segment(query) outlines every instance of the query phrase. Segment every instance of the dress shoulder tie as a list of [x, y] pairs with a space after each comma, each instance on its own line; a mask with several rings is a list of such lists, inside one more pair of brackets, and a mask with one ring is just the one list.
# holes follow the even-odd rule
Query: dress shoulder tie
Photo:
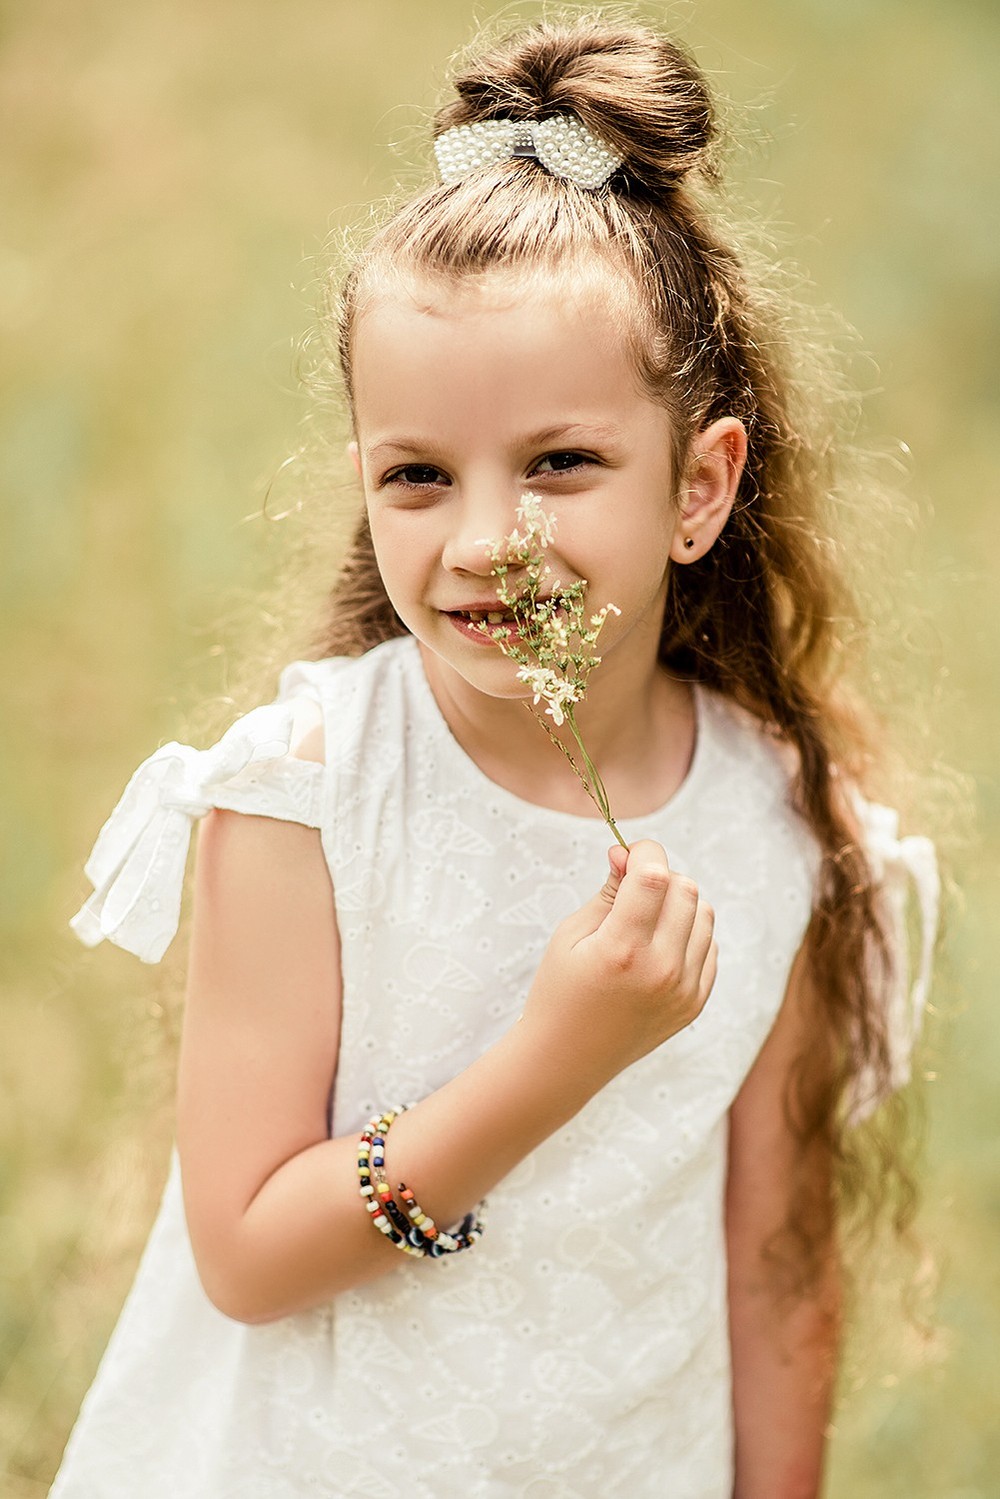
[[179, 920], [183, 884], [193, 824], [213, 808], [223, 808], [321, 828], [325, 766], [288, 755], [296, 720], [296, 703], [291, 700], [259, 707], [238, 718], [217, 743], [204, 751], [173, 741], [161, 747], [139, 766], [98, 836], [84, 870], [95, 891], [68, 924], [84, 944], [94, 947], [106, 938], [150, 964], [159, 961], [175, 935]]
[[[930, 983], [940, 904], [940, 878], [934, 844], [927, 836], [911, 835], [900, 838], [898, 813], [892, 808], [866, 800], [855, 789], [851, 801], [860, 822], [863, 841], [880, 894], [879, 909], [887, 950], [888, 970], [881, 964], [877, 971], [885, 997], [891, 1088], [896, 1090], [910, 1081], [913, 1050], [921, 1031]], [[883, 1101], [872, 1077], [863, 1071], [856, 1081], [849, 1122], [860, 1123]], [[915, 966], [911, 960], [908, 908], [911, 895], [915, 895], [919, 920], [919, 934]]]

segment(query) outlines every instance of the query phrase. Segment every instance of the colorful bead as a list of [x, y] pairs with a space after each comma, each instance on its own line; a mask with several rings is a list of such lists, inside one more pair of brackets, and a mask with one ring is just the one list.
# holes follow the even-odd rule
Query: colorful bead
[[[422, 1249], [410, 1243], [407, 1236], [408, 1225], [392, 1199], [391, 1190], [383, 1188], [384, 1174], [380, 1169], [382, 1160], [381, 1149], [384, 1145], [384, 1136], [399, 1111], [394, 1110], [373, 1117], [360, 1137], [357, 1155], [358, 1163], [359, 1190], [366, 1209], [370, 1213], [372, 1223], [394, 1245], [410, 1255], [423, 1257]], [[393, 1211], [399, 1217], [403, 1231], [392, 1220]]]
[[360, 1138], [357, 1154], [360, 1195], [374, 1224], [397, 1248], [414, 1257], [438, 1257], [468, 1248], [482, 1235], [485, 1203], [480, 1204], [479, 1215], [468, 1213], [454, 1234], [442, 1231], [417, 1203], [412, 1190], [401, 1183], [397, 1189], [406, 1207], [406, 1216], [396, 1202], [385, 1174], [384, 1163], [385, 1138], [393, 1122], [407, 1106], [403, 1105], [372, 1116]]
[[485, 1203], [480, 1205], [478, 1218], [474, 1213], [467, 1214], [458, 1230], [453, 1234], [439, 1229], [432, 1218], [421, 1209], [412, 1192], [404, 1183], [399, 1183], [398, 1192], [405, 1202], [410, 1219], [420, 1227], [425, 1238], [431, 1240], [426, 1252], [440, 1254], [458, 1252], [469, 1247], [481, 1236], [485, 1223]]

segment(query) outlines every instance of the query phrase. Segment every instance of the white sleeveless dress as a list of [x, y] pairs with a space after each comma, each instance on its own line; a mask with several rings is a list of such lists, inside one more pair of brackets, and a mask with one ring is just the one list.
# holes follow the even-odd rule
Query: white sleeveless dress
[[[454, 1260], [402, 1261], [396, 1272], [311, 1311], [263, 1326], [245, 1326], [217, 1312], [201, 1290], [186, 1231], [176, 1157], [135, 1281], [67, 1447], [50, 1499], [394, 1499], [404, 1493], [418, 1499], [731, 1499], [732, 1423], [723, 1213], [728, 1110], [774, 1021], [809, 918], [818, 862], [814, 840], [788, 803], [786, 758], [753, 720], [705, 688], [696, 688], [697, 742], [688, 777], [664, 809], [621, 824], [625, 837], [661, 840], [674, 868], [690, 874], [717, 911], [719, 977], [706, 1009], [692, 1025], [620, 1075], [493, 1191], [484, 1239]], [[153, 962], [172, 937], [192, 820], [215, 805], [319, 826], [334, 886], [343, 953], [343, 1029], [330, 1129], [337, 1135], [358, 1131], [375, 1106], [422, 1098], [464, 1068], [516, 1020], [552, 929], [603, 883], [609, 835], [604, 823], [531, 805], [489, 781], [453, 739], [429, 689], [415, 640], [404, 636], [357, 658], [293, 664], [283, 672], [278, 702], [243, 716], [211, 751], [170, 744], [140, 767], [87, 863], [96, 892], [72, 924], [88, 944], [108, 937]], [[899, 955], [890, 987], [901, 1082], [924, 997], [937, 894], [933, 848], [922, 838], [897, 839], [894, 813], [864, 803], [862, 810]], [[287, 757], [303, 697], [318, 706], [325, 726], [326, 766]], [[922, 899], [925, 949], [915, 984], [906, 971], [901, 910], [911, 875]]]

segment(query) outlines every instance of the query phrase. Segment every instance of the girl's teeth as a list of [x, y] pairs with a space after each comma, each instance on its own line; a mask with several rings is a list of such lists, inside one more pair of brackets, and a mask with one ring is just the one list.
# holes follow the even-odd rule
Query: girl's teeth
[[505, 617], [502, 612], [490, 612], [487, 616], [487, 621], [491, 624], [497, 624], [502, 623]]

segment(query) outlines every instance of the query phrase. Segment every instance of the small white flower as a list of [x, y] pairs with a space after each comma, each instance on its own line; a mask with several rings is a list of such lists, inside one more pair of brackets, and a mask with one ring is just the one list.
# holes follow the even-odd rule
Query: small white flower
[[535, 709], [544, 698], [547, 713], [557, 725], [565, 722], [565, 708], [572, 703], [580, 703], [580, 697], [572, 683], [558, 676], [547, 667], [523, 667], [516, 674], [535, 693]]
[[515, 675], [534, 691], [534, 703], [536, 707], [543, 698], [547, 704], [546, 712], [552, 717], [558, 726], [564, 721], [566, 705], [580, 702], [580, 696], [573, 684], [548, 667], [521, 667]]
[[[567, 723], [579, 749], [583, 770], [565, 744], [536, 716], [564, 755], [623, 847], [624, 841], [614, 822], [601, 777], [588, 754], [575, 721], [574, 706], [583, 701], [589, 674], [602, 660], [592, 650], [608, 613], [621, 614], [611, 602], [590, 617], [590, 628], [585, 627], [586, 580], [561, 585], [542, 555], [555, 536], [555, 518], [545, 511], [538, 496], [526, 491], [517, 510], [518, 526], [503, 540], [480, 539], [492, 560], [498, 598], [514, 616], [516, 631], [491, 636], [503, 653], [518, 664], [517, 677], [532, 691], [534, 707], [545, 700], [545, 712], [557, 727]], [[515, 581], [507, 577], [513, 565], [525, 571]], [[539, 598], [542, 580], [546, 580], [546, 596]]]
[[517, 510], [517, 516], [526, 529], [526, 540], [534, 542], [544, 549], [554, 540], [555, 517], [545, 511], [538, 496], [532, 492], [526, 491]]

